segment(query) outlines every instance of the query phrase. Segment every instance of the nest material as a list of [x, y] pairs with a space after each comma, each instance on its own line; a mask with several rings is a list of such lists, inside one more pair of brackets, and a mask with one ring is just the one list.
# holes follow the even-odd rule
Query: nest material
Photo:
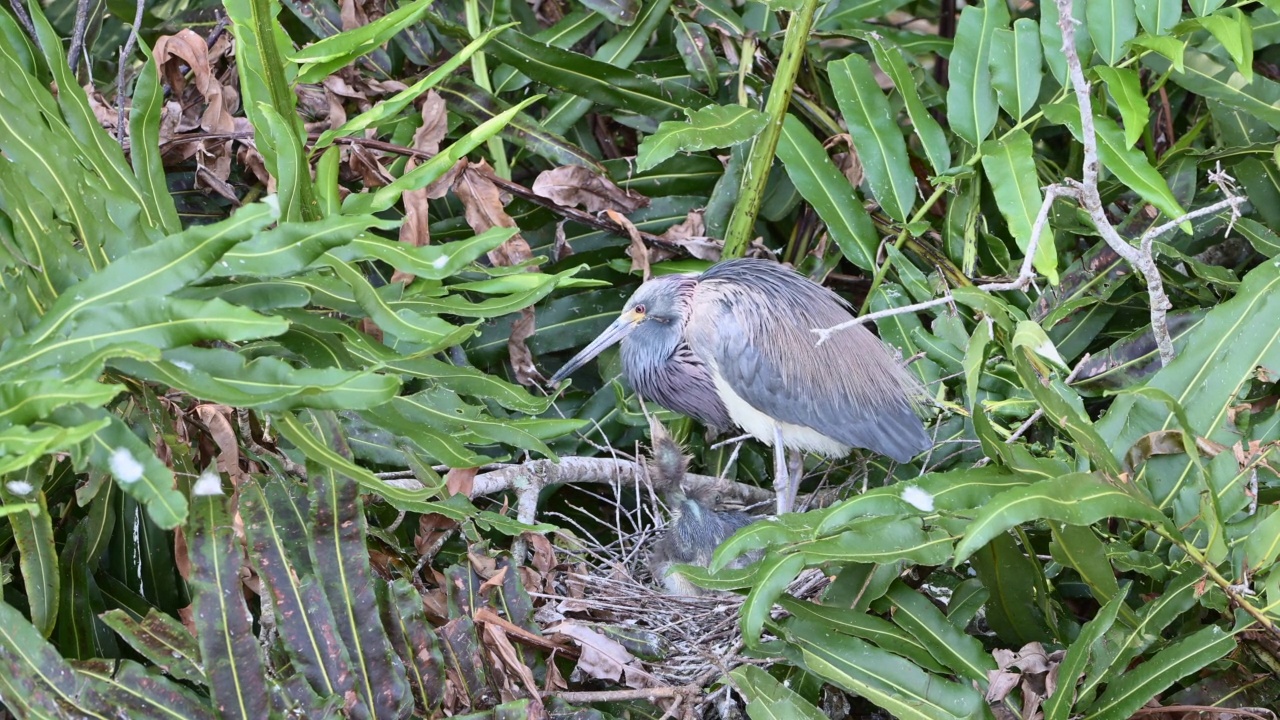
[[[578, 525], [578, 534], [561, 536], [557, 542], [561, 576], [556, 580], [557, 593], [543, 596], [548, 620], [561, 618], [593, 623], [635, 640], [633, 652], [639, 672], [626, 674], [622, 680], [631, 686], [705, 688], [739, 665], [762, 661], [740, 655], [743, 645], [738, 620], [744, 596], [722, 591], [694, 596], [672, 595], [652, 573], [648, 556], [669, 528], [670, 510], [663, 505], [653, 487], [637, 482], [613, 487], [611, 495], [592, 494], [598, 505], [592, 515], [605, 522], [612, 514], [610, 539], [602, 541]], [[795, 597], [815, 597], [829, 582], [820, 571], [812, 570], [801, 575], [788, 590]], [[722, 718], [734, 716], [718, 692], [698, 698], [693, 716]], [[551, 521], [570, 526], [577, 525], [570, 518], [556, 515]], [[644, 657], [648, 648], [660, 649], [660, 655]]]

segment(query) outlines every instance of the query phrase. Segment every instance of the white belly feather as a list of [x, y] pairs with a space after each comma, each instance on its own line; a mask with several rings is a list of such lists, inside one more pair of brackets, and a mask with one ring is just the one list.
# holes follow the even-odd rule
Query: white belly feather
[[809, 427], [778, 421], [755, 408], [733, 391], [716, 371], [713, 376], [718, 391], [732, 420], [746, 432], [772, 447], [775, 441], [775, 427], [781, 427], [784, 446], [808, 452], [812, 452], [835, 458], [848, 456], [852, 448], [833, 439]]

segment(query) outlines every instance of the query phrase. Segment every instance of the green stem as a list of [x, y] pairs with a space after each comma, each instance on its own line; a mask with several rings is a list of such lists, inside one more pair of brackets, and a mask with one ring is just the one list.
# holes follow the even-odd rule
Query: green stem
[[[502, 138], [496, 135], [488, 139], [487, 146], [493, 161], [495, 175], [505, 179], [511, 179], [511, 173]], [[474, 53], [471, 59], [473, 79], [477, 85], [486, 92], [492, 94], [492, 87], [488, 73], [485, 53], [481, 50]], [[473, 40], [482, 34], [479, 0], [466, 0], [465, 7], [467, 31]]]
[[754, 236], [755, 222], [762, 200], [784, 121], [818, 5], [818, 0], [804, 0], [802, 7], [791, 14], [784, 41], [783, 49], [765, 108], [768, 123], [753, 144], [744, 173], [739, 200], [730, 219], [726, 234], [723, 255], [726, 259], [740, 257]]

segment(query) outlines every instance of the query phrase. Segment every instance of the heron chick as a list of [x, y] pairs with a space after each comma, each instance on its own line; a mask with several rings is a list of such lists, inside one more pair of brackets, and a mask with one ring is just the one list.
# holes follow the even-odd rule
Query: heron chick
[[791, 450], [794, 465], [804, 450], [837, 459], [863, 447], [902, 463], [933, 446], [915, 409], [924, 392], [885, 344], [860, 324], [844, 329], [820, 344], [813, 330], [828, 328], [852, 319], [851, 307], [834, 292], [777, 263], [753, 258], [719, 262], [700, 274], [665, 275], [646, 282], [627, 301], [619, 318], [550, 378], [554, 385], [610, 346], [621, 341], [622, 372], [638, 394], [721, 431], [736, 425], [774, 449], [778, 513], [791, 511], [800, 478], [792, 479], [783, 448]]
[[[694, 585], [680, 573], [671, 571], [674, 565], [685, 564], [707, 567], [717, 546], [741, 528], [751, 523], [755, 518], [743, 512], [713, 510], [715, 486], [704, 486], [695, 491], [688, 487], [686, 480], [689, 457], [656, 420], [652, 425], [652, 457], [648, 463], [650, 482], [668, 507], [671, 517], [663, 536], [654, 543], [649, 556], [649, 569], [655, 580], [661, 582], [669, 594], [690, 596], [703, 595], [709, 592]], [[759, 558], [759, 551], [738, 557], [727, 566], [733, 568], [744, 567]]]

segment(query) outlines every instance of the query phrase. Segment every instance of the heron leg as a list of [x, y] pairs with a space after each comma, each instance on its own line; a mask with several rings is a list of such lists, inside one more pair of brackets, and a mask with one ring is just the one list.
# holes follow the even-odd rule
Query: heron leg
[[803, 479], [804, 461], [803, 454], [800, 450], [792, 449], [789, 452], [788, 476], [789, 474], [789, 494], [788, 507], [794, 509], [795, 507], [799, 486]]
[[791, 511], [794, 492], [792, 486], [783, 440], [781, 426], [775, 425], [774, 432], [774, 445], [775, 475], [774, 484], [778, 515]]

